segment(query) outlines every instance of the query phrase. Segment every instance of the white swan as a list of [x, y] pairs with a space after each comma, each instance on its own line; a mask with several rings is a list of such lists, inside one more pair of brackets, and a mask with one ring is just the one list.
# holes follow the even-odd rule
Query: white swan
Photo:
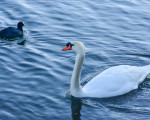
[[82, 66], [84, 60], [85, 54], [85, 48], [82, 42], [75, 41], [71, 43], [70, 42], [66, 44], [66, 47], [61, 50], [72, 50], [76, 52], [77, 54], [74, 69], [72, 75], [70, 89], [71, 95], [77, 97], [93, 97], [98, 98], [111, 97], [121, 95], [126, 93], [134, 89], [138, 88], [138, 86], [147, 76], [150, 72], [150, 65], [145, 66], [141, 67], [131, 66], [127, 65], [123, 65], [112, 67], [108, 69], [107, 69], [95, 77], [91, 80], [82, 88], [80, 84], [80, 77]]

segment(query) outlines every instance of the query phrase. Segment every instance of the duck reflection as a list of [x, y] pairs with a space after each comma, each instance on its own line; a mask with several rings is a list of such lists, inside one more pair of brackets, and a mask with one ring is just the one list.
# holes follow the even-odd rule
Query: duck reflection
[[72, 115], [72, 119], [75, 120], [81, 120], [80, 115], [81, 117], [81, 113], [80, 113], [82, 105], [81, 100], [81, 99], [73, 97], [72, 95], [71, 98], [71, 105]]
[[23, 40], [23, 41], [16, 43], [19, 45], [25, 45], [26, 40]]

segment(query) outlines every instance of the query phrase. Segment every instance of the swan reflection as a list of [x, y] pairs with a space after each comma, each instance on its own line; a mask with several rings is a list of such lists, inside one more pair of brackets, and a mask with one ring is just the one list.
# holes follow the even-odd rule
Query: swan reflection
[[81, 120], [81, 119], [80, 116], [81, 118], [81, 113], [80, 113], [82, 105], [81, 100], [81, 99], [73, 97], [72, 95], [71, 97], [71, 105], [72, 115], [72, 119], [75, 120]]

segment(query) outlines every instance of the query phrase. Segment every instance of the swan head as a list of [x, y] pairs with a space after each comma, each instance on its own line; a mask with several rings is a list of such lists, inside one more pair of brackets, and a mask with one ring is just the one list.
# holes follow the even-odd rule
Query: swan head
[[76, 52], [77, 53], [85, 53], [85, 47], [83, 43], [79, 41], [72, 41], [74, 42], [69, 42], [67, 43], [65, 48], [62, 49], [63, 51], [68, 50], [72, 50]]

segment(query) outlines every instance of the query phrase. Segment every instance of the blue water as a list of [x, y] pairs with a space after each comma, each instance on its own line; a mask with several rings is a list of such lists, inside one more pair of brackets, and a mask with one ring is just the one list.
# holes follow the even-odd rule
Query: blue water
[[[24, 37], [11, 40], [0, 39], [0, 120], [80, 120], [78, 119], [87, 120], [146, 120], [150, 119], [150, 81], [148, 77], [138, 88], [138, 89], [124, 95], [116, 97], [103, 99], [90, 99], [92, 98], [80, 99], [74, 98], [66, 94], [69, 88], [71, 76], [74, 64], [75, 54], [72, 52], [66, 52], [60, 51], [68, 41], [82, 41], [86, 47], [86, 54], [81, 77], [81, 81], [85, 83], [105, 69], [112, 66], [125, 64], [130, 65], [142, 66], [150, 63], [150, 0], [96, 0], [92, 1], [82, 0], [79, 1], [75, 0], [57, 0], [53, 1], [43, 0], [32, 1], [26, 0], [0, 0], [0, 29], [9, 26], [15, 27], [19, 21], [23, 21], [25, 23], [24, 32]], [[24, 44], [17, 44], [21, 42]]]

